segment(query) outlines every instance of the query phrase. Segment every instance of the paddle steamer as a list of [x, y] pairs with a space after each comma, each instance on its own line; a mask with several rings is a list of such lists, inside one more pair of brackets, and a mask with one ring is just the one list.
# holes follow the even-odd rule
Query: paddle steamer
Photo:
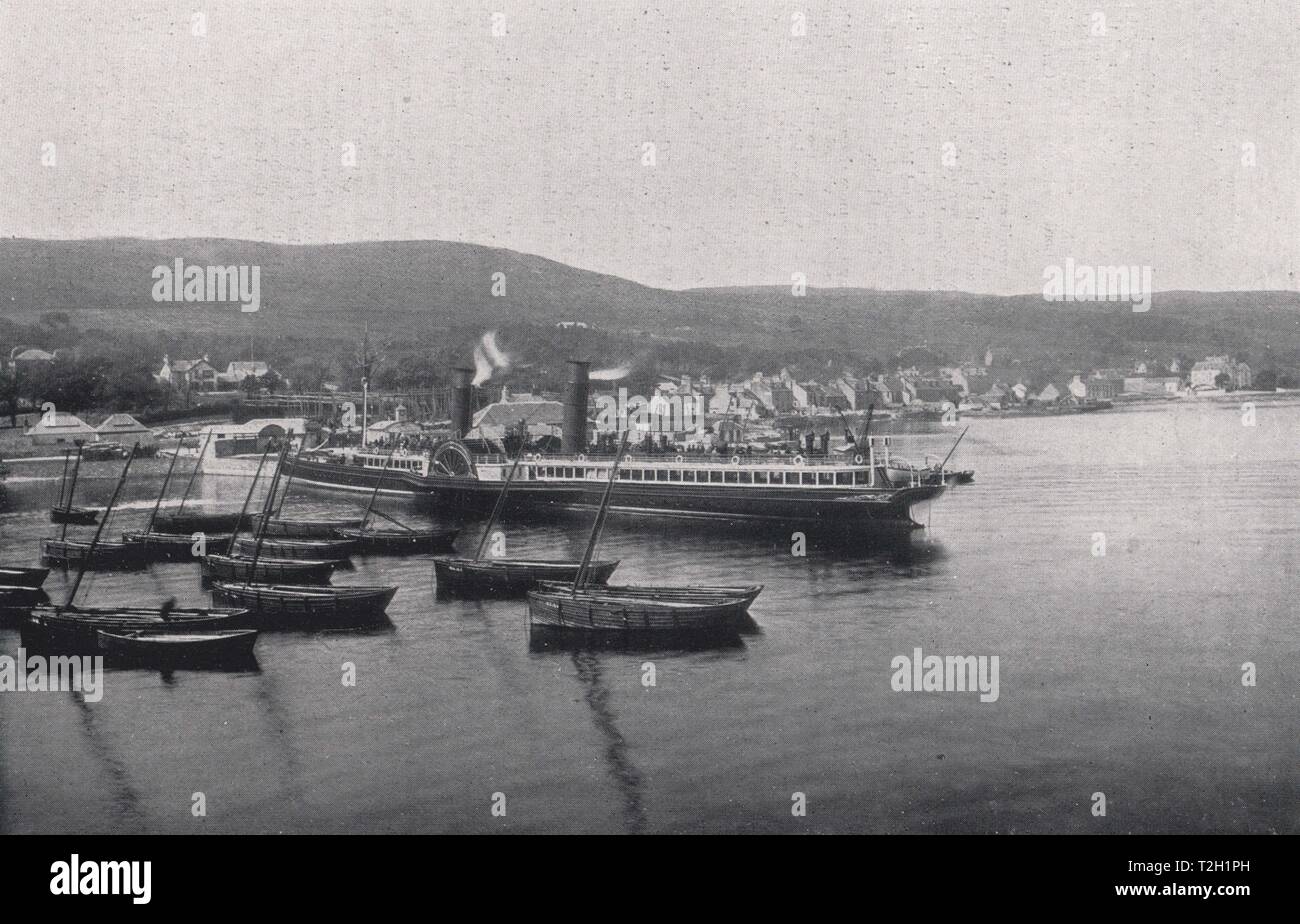
[[[698, 454], [636, 455], [624, 458], [612, 511], [619, 514], [719, 521], [754, 521], [778, 524], [826, 526], [853, 532], [916, 527], [913, 508], [942, 494], [946, 484], [920, 471], [909, 483], [899, 483], [897, 472], [890, 469], [890, 437], [871, 437], [858, 451], [823, 457], [751, 455], [723, 457]], [[490, 511], [498, 497], [512, 461], [504, 456], [476, 454], [462, 440], [448, 439], [426, 452], [323, 449], [303, 453], [293, 464], [294, 483], [361, 492], [379, 490], [384, 494], [423, 496], [438, 510], [474, 513]], [[545, 512], [560, 509], [597, 509], [614, 459], [585, 452], [588, 432], [586, 366], [576, 362], [564, 413], [563, 454], [526, 453], [511, 486], [509, 507], [515, 512]], [[469, 429], [470, 398], [466, 387], [453, 393], [453, 427], [463, 434]]]

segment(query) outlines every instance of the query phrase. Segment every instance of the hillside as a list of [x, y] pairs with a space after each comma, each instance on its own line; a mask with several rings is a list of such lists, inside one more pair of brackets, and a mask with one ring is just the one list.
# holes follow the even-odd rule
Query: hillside
[[[696, 348], [742, 348], [766, 355], [884, 356], [921, 343], [951, 356], [980, 354], [987, 345], [1014, 356], [1049, 358], [1074, 365], [1102, 365], [1139, 354], [1233, 352], [1292, 366], [1300, 364], [1300, 294], [1281, 292], [1156, 292], [1150, 312], [1135, 314], [1127, 304], [1048, 304], [1035, 294], [1008, 297], [962, 293], [812, 288], [796, 299], [785, 286], [668, 291], [503, 249], [440, 241], [379, 242], [332, 245], [285, 245], [222, 239], [49, 241], [0, 239], [0, 300], [6, 320], [33, 324], [49, 312], [67, 312], [76, 328], [147, 333], [165, 345], [170, 338], [257, 335], [262, 342], [286, 344], [303, 338], [354, 341], [365, 326], [409, 349], [441, 341], [447, 332], [498, 327], [509, 341], [512, 329], [526, 329], [531, 337], [561, 321], [583, 321], [610, 333], [627, 353], [652, 351], [694, 357]], [[152, 298], [154, 266], [171, 264], [179, 255], [189, 264], [255, 264], [261, 266], [261, 312], [242, 315], [235, 304], [156, 303]], [[493, 273], [505, 273], [506, 297], [492, 296]]]

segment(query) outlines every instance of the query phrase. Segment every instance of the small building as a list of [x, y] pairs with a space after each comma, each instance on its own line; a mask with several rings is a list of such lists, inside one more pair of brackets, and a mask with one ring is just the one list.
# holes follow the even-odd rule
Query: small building
[[140, 422], [130, 414], [118, 413], [110, 416], [95, 428], [98, 441], [119, 443], [128, 447], [138, 442], [142, 448], [156, 445], [157, 440], [152, 430]]
[[98, 436], [97, 431], [78, 417], [69, 413], [57, 412], [50, 415], [42, 415], [38, 422], [24, 433], [35, 446], [64, 446], [69, 448], [82, 443], [96, 442]]
[[473, 416], [471, 433], [473, 437], [499, 442], [503, 440], [507, 432], [518, 433], [521, 427], [526, 430], [530, 441], [535, 441], [545, 436], [561, 436], [564, 416], [564, 405], [560, 401], [540, 400], [499, 402], [488, 405]]
[[217, 381], [224, 387], [231, 390], [239, 388], [248, 376], [259, 379], [270, 371], [269, 365], [263, 361], [230, 361], [225, 371], [217, 374]]
[[18, 374], [48, 365], [55, 361], [55, 355], [40, 349], [32, 348], [27, 349], [15, 348], [10, 354], [10, 367]]

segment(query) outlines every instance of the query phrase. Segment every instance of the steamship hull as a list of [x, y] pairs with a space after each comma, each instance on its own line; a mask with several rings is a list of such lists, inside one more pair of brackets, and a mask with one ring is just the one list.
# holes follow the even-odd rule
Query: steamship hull
[[[911, 508], [937, 497], [945, 489], [940, 485], [872, 490], [851, 487], [810, 490], [798, 487], [620, 481], [609, 510], [615, 514], [693, 520], [822, 526], [856, 532], [864, 529], [905, 530], [917, 527]], [[501, 491], [501, 483], [471, 476], [420, 475], [412, 472], [387, 472], [382, 475], [381, 494], [418, 496], [440, 511], [473, 514], [490, 512]], [[516, 481], [510, 488], [506, 509], [515, 514], [542, 514], [564, 510], [597, 510], [605, 487], [599, 482], [568, 482]], [[294, 466], [294, 482], [329, 489], [374, 491], [377, 473], [357, 466], [319, 459], [300, 459]]]

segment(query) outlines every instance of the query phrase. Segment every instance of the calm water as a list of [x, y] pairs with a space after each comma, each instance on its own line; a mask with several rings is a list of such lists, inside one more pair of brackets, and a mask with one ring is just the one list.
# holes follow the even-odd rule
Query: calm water
[[[1300, 773], [1300, 634], [1295, 605], [1300, 539], [1300, 402], [1261, 401], [1255, 427], [1243, 426], [1239, 404], [1207, 402], [1074, 417], [974, 421], [957, 459], [979, 478], [933, 505], [930, 528], [901, 549], [790, 552], [789, 542], [698, 526], [634, 525], [613, 519], [602, 553], [623, 558], [622, 581], [764, 582], [766, 589], [751, 611], [761, 630], [730, 647], [697, 650], [617, 651], [530, 646], [522, 602], [437, 602], [428, 558], [359, 558], [335, 583], [399, 583], [389, 627], [359, 632], [265, 633], [258, 643], [258, 670], [242, 672], [109, 670], [102, 702], [86, 704], [73, 694], [0, 694], [0, 829], [9, 832], [625, 832], [755, 831], [924, 832], [1297, 832]], [[1000, 656], [1000, 699], [982, 704], [972, 693], [893, 693], [890, 660], [917, 647], [934, 654]], [[30, 562], [57, 487], [58, 467], [15, 466], [0, 527], [0, 560]], [[194, 565], [166, 563], [137, 574], [87, 576], [91, 599], [205, 600]], [[586, 537], [582, 518], [548, 526], [507, 526], [511, 554], [580, 555]], [[130, 520], [142, 521], [161, 480], [161, 461], [131, 486]], [[115, 466], [92, 466], [83, 501], [107, 499]], [[246, 483], [212, 478], [200, 490], [235, 506]], [[301, 493], [294, 509], [339, 509], [338, 495]], [[807, 793], [808, 817], [791, 817], [791, 793]], [[191, 793], [206, 793], [208, 817], [191, 817]], [[0, 652], [16, 653], [18, 632], [1, 629]], [[1091, 816], [1092, 793], [1106, 793], [1107, 817]], [[1258, 687], [1242, 686], [1241, 664], [1257, 665]], [[492, 793], [506, 794], [506, 817], [491, 816]], [[357, 686], [341, 685], [343, 662], [356, 664]], [[644, 663], [653, 662], [657, 686], [642, 686]], [[46, 587], [59, 600], [65, 577], [53, 574]], [[458, 547], [471, 552], [478, 533], [468, 528]], [[1094, 556], [1095, 533], [1105, 533], [1105, 556]]]

